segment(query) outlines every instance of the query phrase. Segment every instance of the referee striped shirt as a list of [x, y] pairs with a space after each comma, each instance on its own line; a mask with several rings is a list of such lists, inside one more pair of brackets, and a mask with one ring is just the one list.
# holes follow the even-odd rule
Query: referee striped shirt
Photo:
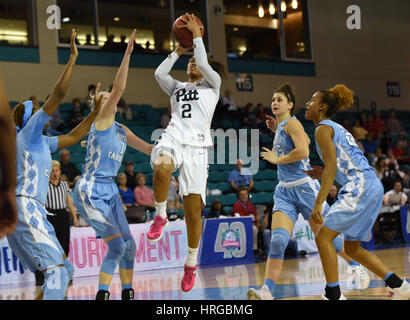
[[67, 201], [66, 203], [67, 194], [69, 194], [69, 189], [68, 184], [64, 181], [60, 180], [59, 184], [57, 185], [52, 184], [54, 183], [49, 182], [47, 197], [46, 206], [47, 209], [57, 210], [62, 209], [66, 209], [67, 207]]

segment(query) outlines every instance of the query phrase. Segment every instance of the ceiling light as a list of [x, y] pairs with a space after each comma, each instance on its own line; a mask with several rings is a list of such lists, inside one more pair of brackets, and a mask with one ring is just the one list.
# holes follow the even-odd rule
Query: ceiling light
[[270, 1], [269, 7], [269, 11], [270, 15], [274, 15], [275, 13], [275, 7], [273, 3], [271, 2]]
[[69, 22], [70, 20], [70, 18], [69, 17], [65, 17], [62, 19], [62, 22], [66, 23], [64, 22]]
[[287, 2], [283, 1], [281, 3], [281, 10], [282, 12], [286, 12], [287, 6], [286, 8], [286, 3]]
[[296, 0], [292, 0], [292, 1], [291, 5], [293, 9], [297, 9], [298, 5], [298, 1]]
[[251, 8], [251, 4], [247, 4], [247, 6], [246, 6], [248, 9]]
[[261, 18], [265, 17], [264, 16], [264, 10], [262, 5], [260, 5], [258, 11], [258, 16]]
[[113, 20], [116, 21], [120, 21], [120, 18], [118, 17], [114, 17]]
[[239, 30], [239, 28], [238, 27], [234, 27], [233, 30], [234, 32], [235, 30], [235, 32]]

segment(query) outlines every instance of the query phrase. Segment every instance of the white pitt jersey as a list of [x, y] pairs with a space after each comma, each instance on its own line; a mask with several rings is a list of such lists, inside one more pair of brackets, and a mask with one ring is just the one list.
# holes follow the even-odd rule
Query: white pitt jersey
[[171, 53], [161, 64], [155, 72], [155, 76], [162, 89], [170, 96], [171, 106], [171, 119], [165, 131], [166, 134], [183, 144], [197, 146], [210, 146], [213, 144], [210, 132], [211, 121], [219, 98], [221, 79], [219, 75], [214, 71], [208, 63], [204, 46], [201, 38], [194, 38], [194, 54], [196, 63], [199, 70], [203, 75], [202, 79], [192, 83], [188, 82], [180, 82], [172, 78], [169, 74], [172, 67], [179, 57], [175, 52]]

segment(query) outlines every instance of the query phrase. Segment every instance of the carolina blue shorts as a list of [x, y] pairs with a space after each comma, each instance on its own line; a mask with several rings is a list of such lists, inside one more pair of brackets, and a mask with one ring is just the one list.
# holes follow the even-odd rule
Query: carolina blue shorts
[[[306, 182], [293, 186], [293, 183], [285, 184], [280, 182], [275, 188], [274, 201], [274, 207], [272, 212], [280, 211], [287, 215], [291, 219], [293, 223], [296, 223], [299, 214], [300, 212], [305, 220], [309, 220], [311, 216], [311, 212], [314, 206], [316, 199], [316, 197], [320, 189], [320, 185], [318, 181], [307, 177]], [[322, 206], [323, 214], [324, 216], [329, 208], [329, 207], [325, 200]]]
[[75, 205], [80, 214], [89, 225], [93, 227], [98, 238], [106, 238], [119, 233], [123, 236], [130, 234], [130, 229], [125, 214], [122, 201], [119, 194], [118, 187], [112, 179], [96, 179], [94, 176], [89, 179], [82, 177], [76, 182], [72, 197]]
[[63, 257], [64, 252], [56, 236], [55, 231], [52, 225], [48, 220], [46, 216], [47, 212], [44, 206], [32, 198], [21, 196], [17, 196], [18, 224], [13, 233], [7, 237], [10, 247], [25, 267], [29, 268], [33, 272], [38, 270], [42, 271], [50, 267], [64, 264]]
[[365, 241], [369, 235], [381, 208], [384, 191], [383, 186], [378, 178], [373, 174], [367, 174], [354, 181], [348, 183], [342, 187], [338, 195], [338, 199], [330, 208], [329, 212], [325, 218], [324, 225], [330, 229], [343, 234], [345, 241]]

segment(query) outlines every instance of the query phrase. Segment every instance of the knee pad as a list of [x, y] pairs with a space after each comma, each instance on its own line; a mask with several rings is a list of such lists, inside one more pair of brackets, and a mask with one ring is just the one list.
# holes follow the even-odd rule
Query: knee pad
[[125, 251], [120, 261], [120, 268], [123, 269], [133, 269], [136, 250], [136, 244], [133, 238], [130, 236], [129, 240], [125, 240]]
[[64, 265], [67, 271], [69, 279], [69, 281], [73, 278], [74, 272], [74, 268], [69, 259], [67, 257], [64, 261]]
[[120, 237], [116, 237], [108, 242], [107, 244], [109, 249], [105, 257], [101, 267], [101, 271], [108, 274], [114, 274], [115, 269], [117, 266], [125, 251], [125, 244], [122, 238]]
[[67, 289], [69, 278], [67, 270], [65, 266], [55, 266], [49, 268], [44, 272], [45, 278], [45, 282], [42, 287], [42, 290], [44, 294], [43, 297], [44, 300], [63, 300], [65, 296]]
[[337, 237], [333, 240], [333, 244], [335, 248], [336, 252], [338, 252], [342, 251], [343, 247], [343, 239], [339, 236]]
[[270, 259], [283, 259], [285, 250], [289, 241], [290, 236], [287, 230], [286, 230], [282, 228], [277, 228], [272, 231], [271, 239], [271, 243], [270, 247], [269, 256]]

